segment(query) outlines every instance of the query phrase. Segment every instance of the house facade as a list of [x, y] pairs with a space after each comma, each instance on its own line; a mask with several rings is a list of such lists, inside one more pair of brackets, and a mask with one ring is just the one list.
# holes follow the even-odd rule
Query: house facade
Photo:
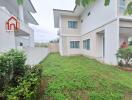
[[22, 5], [18, 5], [17, 2], [17, 0], [0, 0], [0, 52], [4, 52], [9, 50], [13, 48], [19, 48], [30, 47], [34, 47], [34, 33], [33, 29], [29, 27], [29, 23], [36, 25], [38, 25], [38, 24], [31, 14], [32, 13], [36, 13], [36, 11], [33, 6], [30, 0], [24, 0], [24, 3]]
[[108, 64], [117, 65], [117, 61], [116, 54], [118, 49], [119, 49], [123, 42], [124, 42], [128, 43], [128, 39], [132, 36], [132, 16], [126, 15], [124, 14], [128, 3], [132, 1], [130, 0], [111, 0], [109, 6], [104, 6], [104, 0], [97, 0], [94, 4], [90, 6], [85, 8], [81, 6], [76, 6], [73, 11], [55, 9], [53, 10], [54, 14], [54, 24], [55, 28], [59, 28], [58, 34], [60, 39], [59, 48], [60, 54], [63, 56], [77, 55], [79, 54], [91, 57]]

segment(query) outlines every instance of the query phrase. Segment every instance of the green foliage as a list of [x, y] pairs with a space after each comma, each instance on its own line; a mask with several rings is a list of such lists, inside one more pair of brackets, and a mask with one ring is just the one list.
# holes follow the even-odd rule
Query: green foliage
[[[83, 5], [84, 7], [88, 5], [88, 6], [97, 1], [98, 0], [76, 0], [76, 4], [79, 5]], [[132, 0], [127, 6], [125, 13], [125, 14], [132, 15]], [[108, 6], [111, 0], [104, 0], [104, 5], [107, 6]]]
[[[1, 89], [3, 88], [8, 84], [13, 80], [13, 82], [17, 84], [18, 79], [23, 76], [26, 69], [25, 63], [26, 59], [26, 55], [25, 57], [24, 52], [16, 50], [12, 50], [14, 49], [10, 50], [9, 52], [1, 54], [0, 57], [0, 79]], [[3, 86], [4, 84], [5, 86]]]
[[[121, 48], [118, 50], [117, 57], [120, 61], [121, 62], [125, 61], [125, 65], [129, 66], [128, 65], [129, 63], [132, 58], [132, 47], [131, 46], [127, 48]], [[123, 64], [122, 63], [122, 65], [123, 65]]]
[[24, 1], [25, 0], [17, 0], [18, 5], [23, 5]]
[[35, 100], [38, 90], [38, 89], [40, 82], [42, 70], [40, 65], [34, 66], [31, 70], [29, 66], [25, 66], [26, 57], [24, 53], [24, 52], [12, 49], [8, 52], [0, 55], [0, 95], [7, 98], [7, 100]]
[[129, 45], [132, 46], [132, 39], [130, 42], [129, 40]]
[[86, 5], [90, 5], [96, 1], [97, 0], [76, 0], [76, 4], [81, 5], [82, 4], [85, 8]]
[[109, 5], [110, 1], [111, 0], [105, 0], [105, 6]]
[[4, 95], [6, 95], [8, 100], [37, 100], [35, 99], [37, 95], [38, 89], [40, 83], [41, 75], [41, 67], [42, 66], [38, 65], [32, 68], [32, 69], [28, 71], [26, 75], [21, 79], [18, 86], [16, 87], [8, 87], [10, 88], [6, 90], [6, 94]]
[[[98, 0], [76, 0], [76, 4], [78, 5], [82, 5], [81, 4], [85, 7], [86, 5], [90, 5], [96, 1]], [[104, 4], [105, 6], [109, 5], [110, 1], [111, 0], [105, 0]]]
[[128, 5], [126, 11], [126, 13], [124, 14], [132, 15], [132, 0]]
[[53, 100], [85, 100], [83, 99], [90, 100], [123, 100], [123, 98], [126, 94], [127, 93], [132, 93], [132, 73], [126, 72], [123, 71], [115, 67], [108, 65], [103, 64], [96, 61], [97, 60], [90, 59], [86, 57], [80, 56], [66, 57], [62, 57], [58, 55], [60, 54], [50, 54], [47, 58], [42, 64], [44, 66], [43, 69], [43, 75], [46, 79], [47, 77], [48, 85], [44, 94], [44, 96], [51, 98], [53, 98]]

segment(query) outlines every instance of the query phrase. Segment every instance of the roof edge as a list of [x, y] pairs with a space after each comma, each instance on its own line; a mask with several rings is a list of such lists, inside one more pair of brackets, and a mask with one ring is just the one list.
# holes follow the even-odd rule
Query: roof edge
[[37, 26], [38, 25], [39, 25], [35, 18], [34, 18], [30, 12], [28, 12], [31, 16], [35, 22]]
[[32, 0], [29, 0], [29, 1], [35, 12], [36, 14], [37, 12], [31, 1]]
[[77, 6], [76, 4], [73, 10], [67, 10], [57, 9], [53, 9], [53, 11], [60, 11], [69, 12], [73, 12], [74, 13], [77, 7]]

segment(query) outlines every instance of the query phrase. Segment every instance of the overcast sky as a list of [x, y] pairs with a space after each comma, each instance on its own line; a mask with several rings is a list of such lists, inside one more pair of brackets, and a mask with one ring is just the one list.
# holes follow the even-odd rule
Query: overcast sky
[[72, 10], [73, 10], [73, 9], [75, 5], [75, 0], [31, 0], [37, 12], [36, 14], [33, 14], [34, 18], [36, 19], [39, 24], [38, 26], [31, 25], [32, 29], [33, 28], [35, 32], [35, 42], [48, 42], [49, 40], [56, 39], [58, 37], [57, 34], [57, 29], [54, 28], [53, 10], [54, 9], [52, 8], [57, 9]]

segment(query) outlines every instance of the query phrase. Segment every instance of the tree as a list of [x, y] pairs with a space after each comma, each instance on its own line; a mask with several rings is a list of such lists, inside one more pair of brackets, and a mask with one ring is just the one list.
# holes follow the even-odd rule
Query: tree
[[[94, 2], [98, 0], [76, 0], [76, 4], [78, 5], [82, 4], [83, 6], [90, 5]], [[109, 5], [110, 1], [111, 0], [104, 0], [104, 4], [105, 6]]]
[[19, 17], [22, 22], [24, 22], [24, 15], [23, 6], [24, 0], [17, 0], [17, 4], [19, 5]]
[[132, 0], [128, 5], [126, 10], [126, 14], [131, 15], [132, 15]]
[[24, 1], [25, 0], [17, 0], [17, 4], [19, 5], [23, 5]]
[[121, 65], [124, 65], [125, 63], [125, 66], [129, 66], [130, 61], [131, 63], [132, 55], [132, 47], [131, 46], [127, 48], [120, 48], [117, 53], [116, 55], [119, 61], [120, 66]]

